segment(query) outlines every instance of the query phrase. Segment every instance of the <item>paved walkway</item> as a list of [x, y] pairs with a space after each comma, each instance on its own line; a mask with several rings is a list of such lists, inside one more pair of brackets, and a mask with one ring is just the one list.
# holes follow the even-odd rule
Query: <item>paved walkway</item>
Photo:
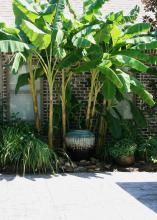
[[113, 172], [115, 173], [97, 174], [91, 174], [87, 173], [59, 175], [55, 177], [47, 176], [27, 176], [24, 178], [16, 176], [4, 175], [0, 175], [0, 220], [157, 220], [157, 173], [125, 173]]

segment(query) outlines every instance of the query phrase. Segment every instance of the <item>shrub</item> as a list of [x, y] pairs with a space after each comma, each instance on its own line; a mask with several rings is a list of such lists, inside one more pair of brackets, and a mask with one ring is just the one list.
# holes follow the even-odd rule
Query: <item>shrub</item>
[[134, 154], [137, 146], [136, 143], [135, 143], [130, 139], [124, 138], [126, 139], [123, 139], [114, 144], [113, 146], [109, 148], [109, 152], [112, 157], [114, 158], [118, 158], [122, 156], [129, 156]]
[[25, 172], [42, 173], [50, 172], [54, 173], [57, 172], [60, 166], [60, 160], [59, 158], [65, 156], [68, 160], [68, 156], [62, 151], [53, 151], [55, 150], [49, 148], [48, 145], [38, 138], [35, 135], [32, 131], [29, 131], [29, 126], [25, 126], [24, 124], [23, 128], [17, 125], [16, 127], [11, 126], [1, 129], [1, 140], [2, 140], [0, 144], [0, 158], [1, 168], [2, 166], [4, 170], [10, 168], [18, 172], [23, 172], [21, 173], [25, 174]]
[[146, 153], [145, 154], [146, 161], [150, 162], [157, 163], [157, 138], [155, 137], [149, 137], [149, 139], [148, 139], [142, 144], [141, 145], [138, 149], [139, 153], [140, 152]]

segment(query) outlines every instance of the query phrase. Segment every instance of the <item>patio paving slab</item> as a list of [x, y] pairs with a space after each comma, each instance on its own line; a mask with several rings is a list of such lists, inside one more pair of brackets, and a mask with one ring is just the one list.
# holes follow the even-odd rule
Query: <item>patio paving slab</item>
[[41, 176], [26, 175], [25, 177], [21, 177], [12, 175], [0, 175], [0, 220], [157, 220], [157, 173], [146, 173], [144, 172], [140, 173], [136, 172], [130, 173], [114, 172], [112, 173], [90, 173], [66, 174], [54, 176], [45, 175]]

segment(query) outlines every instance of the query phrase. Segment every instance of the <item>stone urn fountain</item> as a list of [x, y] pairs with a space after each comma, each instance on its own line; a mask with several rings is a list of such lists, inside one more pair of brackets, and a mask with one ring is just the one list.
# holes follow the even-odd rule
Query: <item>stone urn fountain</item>
[[71, 131], [66, 134], [65, 141], [67, 149], [67, 150], [69, 154], [73, 160], [80, 160], [87, 159], [90, 157], [94, 147], [95, 143], [95, 134], [88, 130], [74, 130], [72, 131]]

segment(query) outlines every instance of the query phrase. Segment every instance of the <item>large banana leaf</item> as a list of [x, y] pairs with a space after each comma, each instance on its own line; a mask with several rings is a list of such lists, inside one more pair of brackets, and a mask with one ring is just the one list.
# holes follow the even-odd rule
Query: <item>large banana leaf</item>
[[109, 112], [108, 111], [107, 117], [107, 121], [109, 130], [115, 139], [116, 138], [120, 138], [122, 134], [122, 128], [120, 119], [119, 119], [115, 117], [113, 117], [113, 115]]
[[0, 29], [5, 27], [5, 23], [4, 22], [0, 22]]
[[131, 82], [130, 80], [131, 84], [131, 89], [133, 93], [138, 95], [138, 96], [142, 98], [142, 100], [150, 106], [153, 106], [155, 103], [153, 99], [153, 96], [146, 90], [145, 89], [141, 82], [136, 79], [135, 77], [131, 76]]
[[84, 62], [86, 63], [81, 63], [79, 67], [75, 68], [74, 71], [78, 73], [85, 72], [89, 72], [93, 69], [97, 68], [98, 64], [99, 64], [99, 60], [93, 60], [95, 61]]
[[102, 28], [96, 32], [96, 34], [94, 36], [95, 39], [98, 44], [103, 42], [108, 43], [109, 43], [109, 42], [111, 38], [111, 34], [110, 34], [113, 27], [113, 24], [104, 24]]
[[130, 12], [129, 15], [125, 16], [124, 15], [123, 22], [124, 23], [130, 22], [130, 23], [134, 22], [137, 18], [139, 14], [140, 10], [140, 8], [137, 4]]
[[115, 46], [118, 42], [118, 41], [120, 38], [122, 34], [122, 31], [115, 25], [114, 25], [111, 31], [111, 34], [113, 46]]
[[21, 25], [21, 28], [27, 36], [31, 42], [34, 46], [41, 50], [41, 49], [45, 49], [50, 45], [51, 39], [51, 35], [44, 32], [35, 26], [35, 25], [28, 21], [24, 20], [23, 21]]
[[139, 10], [140, 10], [139, 6], [136, 5], [129, 13], [127, 16], [124, 16], [123, 11], [115, 12], [117, 13], [112, 12], [106, 17], [109, 21], [113, 21], [115, 25], [116, 24], [120, 24], [118, 25], [134, 22], [136, 20], [139, 14]]
[[117, 88], [121, 88], [123, 85], [121, 81], [117, 75], [114, 71], [115, 70], [111, 70], [113, 69], [106, 67], [108, 66], [103, 65], [105, 64], [103, 63], [99, 65], [99, 68], [102, 74], [104, 74], [104, 76], [110, 80]]
[[4, 33], [12, 34], [16, 36], [19, 34], [20, 30], [16, 28], [8, 27], [6, 26], [2, 29], [6, 32]]
[[16, 53], [14, 59], [13, 57], [13, 62], [11, 62], [11, 73], [16, 74], [17, 74], [20, 67], [22, 63], [26, 63], [26, 58], [21, 52], [17, 52], [19, 53]]
[[143, 61], [148, 64], [155, 64], [156, 66], [157, 62], [157, 56], [152, 56], [140, 51], [140, 50], [133, 49], [129, 49], [127, 50], [123, 50], [119, 52], [118, 50], [117, 54], [118, 54], [124, 55], [134, 58], [138, 60]]
[[95, 45], [91, 45], [91, 47], [86, 49], [87, 50], [85, 50], [87, 54], [86, 54], [88, 58], [92, 61], [93, 60], [100, 60], [100, 63], [103, 57], [103, 51], [101, 47], [102, 46], [97, 45], [99, 44], [93, 44]]
[[[92, 44], [96, 43], [94, 42], [94, 38], [91, 36], [93, 35], [89, 35], [88, 34], [88, 39], [84, 37], [78, 37], [74, 36], [72, 40], [73, 45], [78, 48], [89, 48]], [[90, 36], [92, 37], [89, 38], [89, 36]]]
[[123, 18], [124, 18], [123, 11], [120, 11], [115, 13], [113, 12], [109, 13], [106, 17], [107, 20], [112, 21], [112, 23], [114, 23], [116, 25], [122, 22]]
[[120, 89], [119, 87], [119, 91], [123, 94], [130, 93], [131, 92], [130, 85], [130, 76], [126, 73], [119, 69], [116, 69], [117, 74], [123, 85]]
[[104, 99], [109, 100], [111, 100], [115, 97], [116, 93], [116, 87], [115, 86], [108, 78], [104, 77], [103, 78], [104, 81], [103, 82], [102, 92]]
[[3, 30], [0, 30], [0, 41], [3, 40], [11, 40], [18, 41], [19, 40], [16, 35], [7, 33]]
[[75, 36], [78, 38], [79, 37], [83, 37], [92, 33], [92, 32], [96, 32], [101, 29], [102, 24], [101, 26], [101, 24], [93, 24], [95, 25], [91, 24], [93, 25], [87, 25], [80, 30]]
[[136, 104], [130, 101], [129, 102], [131, 109], [132, 114], [135, 121], [138, 127], [144, 128], [146, 125], [146, 121], [145, 117], [143, 113], [136, 105]]
[[84, 0], [83, 3], [84, 14], [89, 15], [96, 13], [101, 9], [105, 2], [109, 1], [107, 0]]
[[58, 46], [63, 42], [64, 34], [62, 30], [60, 29], [59, 29], [56, 36], [56, 45]]
[[58, 30], [61, 30], [61, 18], [63, 14], [63, 11], [65, 7], [65, 0], [57, 0], [55, 1], [56, 5], [56, 11], [52, 25], [51, 41], [52, 48], [53, 48], [56, 41]]
[[26, 0], [13, 0], [13, 9], [15, 16], [16, 24], [19, 26], [21, 23], [23, 19], [27, 19], [28, 21], [28, 19], [33, 22], [35, 22], [35, 21], [39, 16], [37, 12], [34, 8], [32, 4]]
[[120, 66], [127, 66], [131, 68], [141, 72], [143, 73], [147, 73], [149, 69], [149, 67], [145, 65], [141, 62], [131, 57], [124, 55], [116, 55], [112, 57], [112, 61], [115, 65]]
[[29, 73], [25, 73], [20, 75], [19, 74], [18, 78], [15, 90], [15, 94], [17, 94], [19, 92], [20, 88], [24, 86], [29, 84]]
[[157, 49], [157, 41], [153, 41], [149, 43], [142, 43], [137, 45], [131, 48], [139, 50], [144, 50]]
[[55, 45], [53, 49], [53, 53], [56, 59], [61, 60], [65, 58], [66, 57], [66, 53], [65, 49], [56, 45]]
[[70, 0], [66, 0], [66, 3], [70, 13], [73, 15], [74, 19], [77, 19], [78, 17], [77, 13], [72, 4]]
[[132, 25], [126, 29], [122, 38], [123, 39], [127, 39], [131, 38], [140, 34], [147, 33], [150, 31], [151, 25], [148, 23], [139, 23]]
[[137, 45], [143, 43], [149, 43], [153, 41], [156, 41], [156, 38], [152, 37], [147, 35], [148, 36], [140, 36], [129, 39], [124, 40], [124, 41], [126, 44], [130, 44]]
[[[24, 74], [20, 74], [18, 77], [17, 84], [16, 83], [15, 93], [17, 94], [19, 92], [20, 88], [29, 84], [30, 74], [28, 73], [22, 73]], [[35, 80], [36, 80], [44, 75], [42, 68], [37, 68], [39, 69], [35, 70], [34, 74], [35, 76]]]
[[54, 2], [55, 3], [51, 2], [53, 3], [46, 4], [44, 10], [41, 11], [40, 16], [44, 17], [43, 18], [48, 24], [52, 24], [52, 22], [56, 12], [56, 3]]
[[13, 53], [18, 52], [24, 52], [26, 50], [31, 50], [34, 48], [30, 45], [22, 42], [11, 40], [1, 40], [0, 43], [0, 52], [9, 53], [9, 52]]
[[81, 52], [79, 51], [73, 51], [65, 57], [59, 64], [59, 68], [62, 68], [60, 69], [70, 67], [76, 63], [76, 62], [80, 61], [80, 60], [82, 56]]

